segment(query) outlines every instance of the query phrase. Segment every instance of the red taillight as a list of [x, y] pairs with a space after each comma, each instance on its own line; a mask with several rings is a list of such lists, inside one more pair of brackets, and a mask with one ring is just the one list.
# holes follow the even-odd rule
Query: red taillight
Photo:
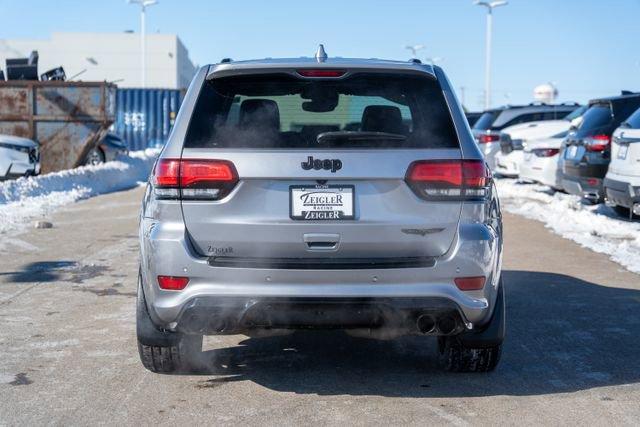
[[585, 143], [585, 147], [587, 151], [598, 152], [606, 151], [605, 150], [610, 144], [611, 140], [610, 136], [603, 134], [599, 134], [601, 135], [596, 135], [586, 139]]
[[344, 70], [316, 69], [301, 69], [296, 71], [300, 76], [304, 77], [317, 78], [334, 78], [341, 77], [347, 72]]
[[189, 277], [171, 276], [157, 276], [158, 282], [160, 288], [166, 290], [183, 290], [187, 285], [189, 281]]
[[213, 160], [184, 160], [181, 162], [180, 175], [180, 187], [193, 187], [205, 185], [209, 183], [213, 183], [226, 182], [224, 183], [234, 182], [237, 178], [233, 164], [227, 161]]
[[485, 143], [497, 142], [500, 138], [499, 135], [493, 134], [482, 134], [478, 136], [478, 143], [484, 144]]
[[537, 150], [533, 150], [533, 151], [537, 157], [551, 157], [559, 153], [559, 149], [535, 149]]
[[161, 187], [177, 187], [179, 183], [179, 177], [180, 161], [176, 159], [160, 159], [156, 165], [154, 173], [154, 185]]
[[479, 276], [477, 277], [471, 277], [455, 278], [454, 281], [456, 285], [460, 290], [465, 291], [476, 290], [480, 290], [484, 287], [485, 281], [485, 276]]
[[413, 164], [409, 169], [407, 179], [412, 182], [427, 182], [431, 184], [458, 186], [462, 186], [462, 165], [460, 161], [433, 162], [427, 161], [421, 161]]
[[154, 174], [154, 183], [156, 195], [161, 198], [176, 198], [181, 197], [187, 199], [210, 199], [215, 200], [226, 196], [234, 188], [238, 181], [238, 176], [234, 166], [231, 162], [224, 160], [190, 159], [160, 159], [156, 166]]
[[407, 172], [405, 180], [415, 193], [424, 198], [432, 198], [453, 199], [482, 198], [486, 196], [491, 176], [483, 161], [477, 160], [426, 160], [412, 163]]

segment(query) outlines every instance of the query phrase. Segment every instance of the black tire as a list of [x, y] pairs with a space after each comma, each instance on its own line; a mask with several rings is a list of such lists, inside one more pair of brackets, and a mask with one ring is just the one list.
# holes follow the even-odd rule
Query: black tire
[[201, 353], [202, 345], [202, 336], [184, 335], [178, 339], [177, 345], [171, 346], [151, 346], [143, 344], [138, 340], [138, 348], [141, 361], [144, 367], [152, 372], [168, 374], [175, 373], [187, 373], [199, 370], [200, 366], [197, 362], [197, 357]]
[[95, 147], [88, 153], [85, 159], [85, 165], [97, 165], [102, 164], [106, 162], [106, 157], [103, 151], [99, 147]]
[[628, 208], [618, 205], [614, 205], [613, 208], [614, 210], [618, 215], [627, 219], [631, 218], [630, 217], [631, 210]]
[[439, 340], [441, 362], [446, 370], [452, 372], [489, 372], [494, 370], [498, 364], [500, 359], [502, 349], [502, 345], [498, 345], [484, 348], [468, 348], [463, 346], [457, 342], [455, 337], [450, 337]]
[[137, 333], [138, 348], [140, 359], [144, 367], [153, 373], [185, 373], [195, 371], [201, 368], [199, 361], [201, 355], [203, 335], [188, 335], [176, 332], [163, 331], [154, 326], [149, 315], [142, 287], [139, 279], [136, 309]]

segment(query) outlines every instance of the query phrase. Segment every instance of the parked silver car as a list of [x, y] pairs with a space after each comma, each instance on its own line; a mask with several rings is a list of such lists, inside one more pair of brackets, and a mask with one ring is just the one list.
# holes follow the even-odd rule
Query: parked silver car
[[111, 133], [107, 133], [105, 137], [87, 154], [84, 164], [87, 165], [96, 165], [115, 160], [120, 156], [125, 156], [129, 153], [127, 147], [123, 140], [118, 135]]
[[25, 138], [2, 134], [0, 137], [0, 180], [15, 178], [32, 175], [36, 175], [40, 173], [39, 151], [39, 146], [35, 141]]
[[141, 361], [153, 372], [175, 372], [193, 368], [204, 334], [234, 334], [286, 329], [333, 328], [378, 338], [411, 334], [437, 336], [445, 368], [455, 371], [490, 371], [498, 364], [504, 333], [504, 296], [501, 282], [502, 228], [500, 207], [492, 177], [473, 138], [462, 109], [443, 70], [416, 62], [326, 58], [321, 48], [316, 58], [228, 62], [202, 67], [192, 81], [172, 133], [157, 162], [145, 194], [140, 224], [141, 262], [137, 312], [137, 331]]

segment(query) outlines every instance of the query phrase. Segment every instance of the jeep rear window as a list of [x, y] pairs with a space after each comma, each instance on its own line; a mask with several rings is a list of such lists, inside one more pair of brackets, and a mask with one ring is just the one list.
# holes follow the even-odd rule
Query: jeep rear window
[[458, 148], [459, 144], [449, 110], [438, 82], [430, 78], [394, 75], [357, 74], [344, 79], [309, 80], [285, 75], [242, 76], [213, 79], [205, 82], [200, 93], [188, 128], [185, 144], [186, 148], [334, 148], [362, 148], [373, 149], [396, 148]]

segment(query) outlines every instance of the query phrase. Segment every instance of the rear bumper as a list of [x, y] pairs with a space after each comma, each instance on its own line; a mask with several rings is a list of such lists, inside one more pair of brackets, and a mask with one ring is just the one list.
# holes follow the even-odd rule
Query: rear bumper
[[520, 164], [523, 159], [523, 150], [515, 150], [506, 155], [501, 153], [495, 157], [496, 164], [494, 172], [507, 177], [518, 177], [520, 173]]
[[555, 188], [562, 188], [562, 176], [561, 171], [558, 167], [558, 155], [547, 157], [536, 157], [533, 153], [531, 158], [520, 165], [520, 178], [524, 180], [534, 181]]
[[562, 180], [562, 186], [564, 190], [571, 194], [580, 196], [593, 201], [599, 201], [604, 195], [604, 191], [601, 178], [597, 178], [597, 184], [592, 186], [591, 180], [594, 178], [588, 177], [579, 177], [568, 175], [565, 173]]
[[405, 333], [415, 333], [439, 335], [450, 335], [459, 333], [468, 329], [458, 308], [452, 301], [444, 298], [271, 298], [199, 297], [190, 300], [177, 319], [175, 329], [181, 332], [196, 334], [233, 334], [256, 329], [373, 329], [384, 328]]
[[[141, 255], [143, 284], [150, 316], [156, 325], [165, 329], [201, 330], [207, 333], [213, 330], [220, 313], [229, 330], [238, 330], [244, 327], [286, 327], [282, 320], [290, 321], [290, 327], [315, 327], [344, 328], [359, 327], [361, 322], [370, 327], [380, 326], [380, 313], [384, 313], [382, 325], [415, 331], [415, 321], [407, 321], [417, 314], [435, 310], [439, 316], [457, 312], [459, 324], [474, 327], [484, 325], [490, 319], [499, 286], [502, 240], [492, 228], [482, 223], [462, 224], [448, 252], [426, 265], [397, 268], [386, 265], [378, 265], [371, 268], [274, 268], [269, 265], [254, 265], [250, 267], [212, 265], [211, 260], [197, 255], [188, 242], [182, 222], [158, 222], [143, 217], [141, 224]], [[189, 276], [189, 285], [182, 291], [161, 290], [157, 284], [157, 275]], [[487, 278], [484, 289], [475, 291], [460, 291], [453, 282], [455, 277], [483, 276]], [[191, 324], [190, 316], [196, 313], [195, 326]], [[479, 204], [468, 209], [481, 210], [484, 206]], [[332, 312], [328, 320], [319, 313]], [[258, 312], [261, 322], [251, 320]], [[354, 319], [343, 316], [354, 313]], [[299, 317], [293, 321], [293, 314]]]
[[633, 208], [634, 204], [640, 203], [640, 186], [634, 187], [629, 183], [608, 178], [605, 178], [603, 186], [604, 186], [605, 196], [608, 202], [628, 208]]

